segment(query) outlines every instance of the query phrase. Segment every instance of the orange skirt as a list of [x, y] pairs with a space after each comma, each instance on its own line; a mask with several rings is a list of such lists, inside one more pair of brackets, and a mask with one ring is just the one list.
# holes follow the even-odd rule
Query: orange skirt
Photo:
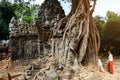
[[108, 64], [108, 70], [112, 75], [113, 73], [113, 61], [109, 61]]

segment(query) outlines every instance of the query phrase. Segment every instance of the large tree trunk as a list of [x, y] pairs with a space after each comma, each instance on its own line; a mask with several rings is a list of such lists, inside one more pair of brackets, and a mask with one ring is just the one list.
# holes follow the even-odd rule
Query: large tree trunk
[[[100, 46], [100, 42], [99, 33], [93, 21], [92, 14], [94, 10], [96, 2], [96, 0], [94, 0], [93, 4], [91, 7], [89, 0], [72, 0], [72, 7], [70, 13], [58, 23], [58, 26], [54, 33], [55, 33], [54, 35], [58, 32], [62, 30], [63, 32], [62, 42], [58, 41], [54, 43], [59, 44], [59, 48], [61, 49], [58, 49], [58, 46], [54, 46], [59, 50], [60, 50], [58, 54], [59, 54], [59, 63], [63, 64], [65, 66], [82, 65], [80, 64], [84, 65], [87, 64], [91, 62], [93, 63], [96, 62], [98, 55], [98, 51]], [[61, 28], [61, 27], [63, 23], [67, 23], [66, 24], [65, 26]], [[56, 48], [55, 50], [55, 55], [56, 53]], [[56, 43], [59, 42], [61, 43]], [[60, 40], [59, 38], [58, 40]]]

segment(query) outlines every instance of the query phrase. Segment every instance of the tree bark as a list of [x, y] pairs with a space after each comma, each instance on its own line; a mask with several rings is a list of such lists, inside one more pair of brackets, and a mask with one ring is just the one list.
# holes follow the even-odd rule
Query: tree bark
[[58, 28], [56, 29], [55, 33], [57, 33], [58, 29], [59, 31], [62, 24], [65, 20], [66, 24], [65, 26], [62, 30], [63, 32], [62, 43], [55, 43], [61, 45], [65, 47], [61, 47], [62, 53], [64, 57], [60, 57], [65, 59], [61, 59], [61, 63], [67, 66], [67, 65], [72, 66], [76, 64], [83, 65], [87, 64], [91, 62], [93, 63], [96, 62], [98, 55], [98, 53], [100, 45], [100, 40], [99, 33], [94, 23], [92, 16], [92, 14], [95, 8], [96, 0], [95, 0], [91, 8], [89, 0], [72, 0], [72, 7], [70, 12], [67, 17], [63, 18], [58, 24]]

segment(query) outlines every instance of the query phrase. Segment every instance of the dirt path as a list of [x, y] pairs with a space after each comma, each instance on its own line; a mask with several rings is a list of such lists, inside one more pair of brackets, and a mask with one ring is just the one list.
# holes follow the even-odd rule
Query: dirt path
[[92, 66], [94, 65], [90, 65], [89, 70], [94, 73], [93, 74], [94, 77], [90, 80], [120, 80], [120, 59], [114, 59], [114, 74], [110, 74], [107, 70], [107, 65], [104, 60], [103, 64], [105, 71], [105, 72], [98, 71], [96, 67], [94, 66], [96, 65]]
[[[120, 80], [120, 59], [114, 59], [114, 74], [110, 74], [107, 70], [107, 64], [104, 62], [106, 61], [105, 59], [103, 63], [105, 71], [105, 72], [98, 71], [96, 66], [98, 65], [92, 65], [92, 64], [88, 67], [89, 73], [88, 72], [86, 73], [90, 75], [90, 78], [88, 79], [84, 79], [87, 80]], [[11, 73], [17, 73], [15, 72], [19, 73], [20, 71], [24, 71], [24, 68], [19, 66], [18, 67], [7, 70], [6, 67], [8, 63], [8, 60], [4, 60], [0, 61], [0, 76], [3, 76], [3, 72], [6, 72], [7, 71]]]

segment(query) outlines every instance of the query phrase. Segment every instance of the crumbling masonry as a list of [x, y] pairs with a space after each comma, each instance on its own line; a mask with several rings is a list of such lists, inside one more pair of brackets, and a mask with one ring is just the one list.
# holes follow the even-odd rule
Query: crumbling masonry
[[46, 55], [44, 54], [49, 53], [50, 50], [49, 50], [51, 46], [48, 43], [51, 37], [52, 37], [51, 34], [53, 33], [53, 29], [57, 27], [56, 26], [59, 20], [63, 18], [65, 15], [63, 10], [61, 6], [60, 7], [60, 3], [56, 0], [51, 1], [47, 0], [45, 0], [41, 6], [40, 7], [38, 12], [38, 16], [33, 22], [33, 24], [22, 24], [19, 22], [14, 19], [16, 18], [12, 18], [10, 24], [9, 23], [10, 35], [10, 46], [11, 60], [21, 60], [21, 59], [23, 60], [36, 58], [42, 55]]

